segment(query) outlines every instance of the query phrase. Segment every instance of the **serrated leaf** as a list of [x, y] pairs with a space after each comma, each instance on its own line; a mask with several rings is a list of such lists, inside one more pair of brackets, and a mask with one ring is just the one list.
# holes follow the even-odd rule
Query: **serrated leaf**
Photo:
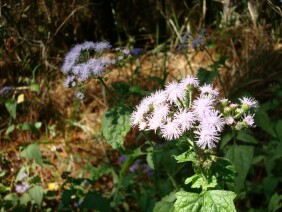
[[192, 184], [191, 188], [202, 188], [202, 190], [206, 190], [208, 188], [212, 188], [216, 186], [217, 185], [217, 181], [215, 177], [216, 176], [212, 176], [212, 178], [210, 179], [204, 179], [201, 175], [197, 174], [194, 175], [190, 177], [185, 180], [185, 184], [193, 183]]
[[42, 155], [39, 147], [38, 144], [34, 143], [28, 146], [22, 151], [20, 155], [25, 158], [29, 160], [35, 160], [37, 164], [39, 164], [41, 167], [43, 164]]
[[127, 107], [115, 107], [117, 108], [112, 108], [108, 110], [103, 114], [102, 119], [102, 134], [106, 139], [108, 144], [112, 146], [115, 149], [119, 148], [123, 148], [124, 139], [126, 135], [130, 130], [131, 129], [130, 122], [130, 115], [132, 111], [132, 109]]
[[203, 192], [201, 194], [193, 193], [182, 191], [176, 193], [175, 211], [176, 212], [204, 212], [208, 211], [217, 212], [235, 212], [236, 210], [233, 201], [235, 197], [235, 193], [230, 191], [218, 190], [211, 190]]
[[243, 189], [245, 183], [245, 179], [248, 173], [250, 167], [252, 163], [254, 148], [253, 146], [241, 145], [232, 145], [228, 150], [226, 154], [226, 157], [234, 164], [235, 168], [236, 171], [238, 175], [235, 178], [235, 187], [237, 192], [238, 192], [242, 189]]
[[16, 112], [17, 102], [14, 100], [10, 99], [5, 102], [5, 106], [7, 109], [10, 115], [15, 119], [16, 119]]
[[34, 186], [28, 190], [28, 193], [31, 199], [35, 201], [36, 204], [40, 206], [42, 202], [44, 194], [44, 190], [42, 186], [38, 186], [36, 185]]
[[180, 155], [176, 156], [174, 156], [178, 163], [187, 162], [187, 161], [196, 162], [196, 153], [194, 151], [190, 150], [189, 150], [185, 152]]
[[171, 192], [170, 194], [162, 198], [160, 201], [156, 202], [154, 207], [153, 212], [173, 212], [174, 210], [174, 202], [176, 198], [175, 197], [175, 192]]
[[11, 193], [9, 194], [4, 197], [4, 200], [13, 202], [17, 202], [19, 198], [17, 194], [15, 193]]

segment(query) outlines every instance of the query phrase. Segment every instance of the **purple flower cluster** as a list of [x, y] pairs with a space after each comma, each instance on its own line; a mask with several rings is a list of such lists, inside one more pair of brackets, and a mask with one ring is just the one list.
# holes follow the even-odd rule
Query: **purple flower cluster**
[[100, 53], [111, 48], [110, 42], [95, 42], [97, 43], [87, 41], [81, 44], [75, 46], [68, 52], [66, 56], [62, 67], [62, 71], [66, 76], [64, 83], [64, 87], [74, 87], [78, 84], [84, 83], [91, 77], [96, 76], [100, 76], [103, 72], [106, 67], [110, 65], [115, 63], [115, 61], [103, 56], [91, 58], [84, 58], [86, 53], [90, 51], [95, 51], [96, 55]]
[[28, 177], [27, 173], [24, 172], [19, 176], [18, 181], [21, 181], [21, 183], [16, 185], [15, 190], [18, 194], [22, 194], [26, 192], [29, 188], [30, 187], [28, 182], [24, 181], [23, 180]]
[[[157, 131], [167, 140], [172, 140], [180, 138], [185, 132], [192, 132], [194, 135], [195, 143], [202, 148], [214, 148], [219, 140], [220, 136], [225, 124], [230, 125], [238, 123], [239, 119], [243, 119], [243, 127], [253, 126], [253, 116], [246, 113], [251, 109], [249, 108], [257, 108], [258, 103], [254, 100], [246, 97], [240, 99], [241, 103], [240, 107], [235, 107], [235, 113], [229, 113], [224, 110], [225, 107], [220, 107], [224, 101], [219, 100], [219, 92], [210, 85], [199, 86], [199, 82], [198, 79], [192, 76], [188, 76], [180, 82], [175, 81], [167, 84], [164, 90], [158, 91], [143, 99], [131, 116], [132, 124], [133, 126], [137, 126], [140, 130], [152, 130]], [[192, 96], [193, 92], [199, 95], [197, 96]], [[228, 104], [231, 105], [227, 99]]]

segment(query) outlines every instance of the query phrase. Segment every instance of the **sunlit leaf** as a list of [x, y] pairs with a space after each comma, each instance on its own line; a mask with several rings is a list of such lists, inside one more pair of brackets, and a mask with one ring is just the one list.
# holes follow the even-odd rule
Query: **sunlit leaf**
[[132, 109], [127, 107], [115, 107], [117, 108], [112, 108], [108, 110], [103, 114], [102, 119], [102, 134], [106, 139], [109, 145], [110, 145], [115, 149], [119, 148], [123, 148], [124, 139], [127, 134], [130, 130], [131, 129], [130, 122], [130, 115], [132, 111]]
[[204, 212], [208, 211], [217, 212], [235, 212], [236, 210], [233, 201], [235, 197], [235, 193], [230, 191], [218, 190], [210, 190], [208, 191], [202, 192], [201, 194], [193, 193], [182, 191], [176, 193], [175, 211], [176, 212], [187, 212], [185, 211], [194, 212]]

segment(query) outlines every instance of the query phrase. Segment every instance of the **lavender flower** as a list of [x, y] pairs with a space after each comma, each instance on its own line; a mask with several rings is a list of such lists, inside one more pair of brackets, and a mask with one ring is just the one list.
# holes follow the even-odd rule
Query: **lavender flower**
[[0, 89], [0, 96], [4, 95], [10, 92], [10, 91], [14, 88], [10, 86], [6, 86]]
[[246, 126], [250, 127], [254, 127], [255, 126], [254, 121], [254, 115], [245, 115], [243, 119], [243, 121], [246, 125]]
[[95, 48], [94, 48], [96, 52], [101, 52], [105, 50], [109, 50], [111, 47], [110, 43], [106, 41], [102, 41], [104, 42], [99, 42], [95, 43]]
[[77, 99], [82, 100], [84, 98], [84, 94], [80, 92], [78, 92], [75, 94]]
[[18, 194], [22, 194], [26, 192], [29, 188], [29, 186], [28, 182], [24, 182], [26, 181], [22, 182], [21, 183], [21, 184], [16, 185], [15, 190]]
[[[139, 130], [152, 130], [156, 133], [158, 131], [162, 137], [168, 140], [174, 140], [179, 138], [184, 135], [188, 131], [192, 134], [194, 134], [195, 142], [200, 148], [214, 148], [219, 140], [220, 138], [220, 134], [223, 130], [224, 126], [228, 125], [235, 129], [241, 129], [254, 126], [253, 115], [245, 113], [250, 111], [249, 109], [258, 107], [257, 101], [251, 98], [244, 98], [240, 99], [242, 106], [232, 103], [227, 99], [218, 100], [219, 92], [210, 85], [199, 86], [199, 82], [198, 79], [192, 76], [188, 76], [179, 83], [175, 81], [167, 84], [164, 90], [157, 91], [144, 99], [140, 103], [132, 114], [131, 117], [132, 126], [138, 126]], [[194, 94], [194, 90], [198, 90], [198, 96], [192, 96], [192, 91]], [[188, 100], [192, 103], [187, 104]]]
[[191, 41], [191, 45], [193, 49], [195, 49], [199, 46], [197, 45], [200, 45], [205, 37], [203, 34], [203, 31], [202, 33], [197, 36], [199, 37], [197, 37]]
[[161, 132], [164, 138], [168, 140], [172, 140], [176, 139], [180, 137], [182, 133], [181, 128], [180, 128], [178, 123], [176, 121], [169, 119], [168, 119], [166, 124], [162, 125], [161, 128]]
[[168, 99], [170, 103], [176, 103], [180, 100], [183, 100], [185, 96], [185, 91], [186, 87], [182, 86], [182, 85], [176, 82], [172, 82], [168, 84], [167, 83], [165, 91]]
[[108, 65], [112, 64], [112, 60], [108, 59], [109, 58], [103, 57], [93, 58], [85, 62], [81, 62], [80, 59], [81, 56], [83, 51], [88, 51], [93, 50], [98, 53], [111, 48], [111, 45], [107, 42], [98, 42], [96, 43], [87, 41], [81, 44], [79, 44], [72, 48], [67, 54], [64, 61], [62, 68], [62, 72], [68, 76], [66, 77], [70, 77], [65, 81], [64, 85], [67, 85], [67, 87], [72, 84], [72, 80], [74, 80], [75, 79], [79, 81], [80, 82], [84, 82], [93, 76], [97, 76], [101, 75], [101, 74]]
[[251, 108], [257, 109], [258, 107], [258, 103], [257, 101], [250, 97], [244, 97], [240, 99], [239, 99], [242, 105], [242, 109], [245, 110], [247, 110]]
[[198, 146], [204, 149], [206, 147], [210, 148], [210, 149], [215, 147], [217, 145], [215, 145], [219, 140], [219, 135], [218, 131], [214, 128], [210, 126], [207, 124], [203, 124], [199, 129], [195, 131], [196, 137], [198, 139], [196, 142]]
[[19, 178], [19, 182], [20, 181], [27, 177], [28, 176], [27, 173], [23, 172]]
[[130, 51], [130, 54], [134, 56], [137, 56], [141, 54], [144, 50], [143, 48], [134, 48], [134, 49]]

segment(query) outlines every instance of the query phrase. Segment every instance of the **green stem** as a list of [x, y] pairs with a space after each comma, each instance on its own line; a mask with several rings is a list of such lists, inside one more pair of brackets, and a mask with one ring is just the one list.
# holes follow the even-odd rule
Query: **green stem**
[[155, 151], [156, 149], [156, 147], [155, 146], [149, 138], [144, 131], [141, 131], [141, 132], [144, 137], [150, 144], [154, 149]]
[[116, 103], [118, 103], [118, 101], [112, 93], [104, 81], [102, 77], [98, 77], [98, 79], [102, 84], [106, 90], [107, 92]]

